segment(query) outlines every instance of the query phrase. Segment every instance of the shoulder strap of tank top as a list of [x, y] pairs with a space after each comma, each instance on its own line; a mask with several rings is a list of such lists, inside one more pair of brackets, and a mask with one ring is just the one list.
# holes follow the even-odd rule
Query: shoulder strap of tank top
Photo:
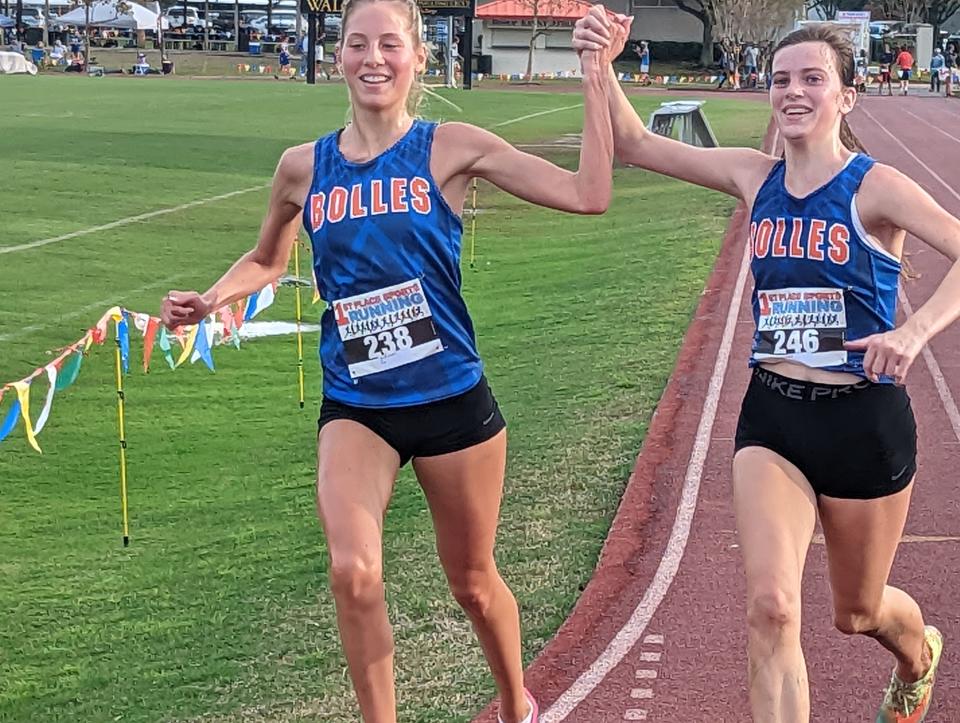
[[866, 174], [875, 163], [875, 160], [866, 154], [858, 153], [850, 162], [841, 175], [845, 177], [846, 184], [851, 187], [853, 192], [858, 190]]
[[785, 159], [781, 158], [772, 166], [767, 176], [757, 192], [754, 202], [755, 207], [756, 201], [764, 194], [774, 191], [781, 191], [785, 190]]

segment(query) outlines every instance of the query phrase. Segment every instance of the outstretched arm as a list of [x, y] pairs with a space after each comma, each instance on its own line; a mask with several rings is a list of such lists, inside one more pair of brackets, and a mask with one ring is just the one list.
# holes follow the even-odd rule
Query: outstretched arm
[[960, 221], [941, 207], [932, 197], [913, 180], [891, 167], [877, 164], [865, 178], [858, 199], [858, 210], [866, 228], [904, 229], [941, 253], [952, 262], [952, 266], [932, 296], [900, 327], [890, 332], [872, 335], [846, 344], [846, 349], [864, 351], [864, 372], [876, 382], [880, 374], [893, 377], [898, 383], [902, 381], [916, 356], [935, 335], [960, 318]]
[[583, 57], [584, 125], [579, 166], [576, 171], [567, 171], [540, 157], [521, 151], [493, 133], [468, 124], [448, 123], [441, 126], [441, 132], [451, 135], [448, 142], [456, 148], [466, 149], [455, 173], [465, 177], [479, 177], [526, 201], [554, 209], [583, 214], [601, 214], [608, 208], [612, 193], [612, 170], [613, 144], [609, 110], [605, 93], [606, 75], [600, 69], [600, 63], [594, 52]]
[[197, 323], [211, 312], [259, 290], [279, 277], [286, 269], [298, 229], [302, 207], [312, 177], [313, 143], [287, 150], [281, 158], [274, 176], [268, 210], [261, 227], [257, 246], [242, 256], [206, 293], [171, 291], [163, 300], [161, 312], [162, 322], [169, 328]]
[[613, 23], [621, 25], [627, 32], [622, 35], [613, 35], [607, 26], [606, 13], [602, 5], [594, 5], [587, 14], [577, 22], [574, 33], [573, 46], [579, 52], [605, 48], [607, 83], [616, 156], [623, 162], [748, 200], [775, 160], [759, 151], [745, 148], [699, 148], [652, 133], [647, 129], [618, 82], [611, 61], [621, 53], [632, 18], [618, 15]]

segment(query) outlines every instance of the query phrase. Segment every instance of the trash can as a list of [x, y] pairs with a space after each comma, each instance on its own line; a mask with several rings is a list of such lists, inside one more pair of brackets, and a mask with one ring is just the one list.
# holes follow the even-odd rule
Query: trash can
[[174, 64], [172, 60], [162, 60], [162, 74], [167, 75], [173, 73], [174, 68]]

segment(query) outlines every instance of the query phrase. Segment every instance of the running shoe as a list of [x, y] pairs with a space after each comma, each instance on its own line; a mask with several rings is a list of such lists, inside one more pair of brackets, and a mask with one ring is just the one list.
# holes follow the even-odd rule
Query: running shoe
[[[524, 689], [525, 696], [530, 704], [531, 709], [526, 718], [523, 719], [522, 723], [539, 723], [539, 709], [537, 701], [527, 689]], [[503, 722], [498, 713], [498, 723], [503, 723]]]
[[876, 723], [922, 723], [930, 709], [936, 672], [943, 648], [943, 637], [939, 630], [931, 625], [924, 628], [924, 639], [931, 652], [931, 664], [925, 675], [914, 683], [905, 683], [898, 678], [895, 671], [885, 692], [883, 703], [876, 719]]

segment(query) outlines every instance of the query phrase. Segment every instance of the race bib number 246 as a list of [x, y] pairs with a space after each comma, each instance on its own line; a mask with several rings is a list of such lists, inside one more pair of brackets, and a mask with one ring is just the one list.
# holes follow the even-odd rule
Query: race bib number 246
[[823, 367], [844, 364], [847, 360], [847, 353], [843, 347], [847, 325], [843, 290], [835, 288], [787, 288], [783, 289], [757, 291], [759, 313], [757, 330], [759, 335], [753, 357], [758, 360], [786, 359], [814, 367]]

